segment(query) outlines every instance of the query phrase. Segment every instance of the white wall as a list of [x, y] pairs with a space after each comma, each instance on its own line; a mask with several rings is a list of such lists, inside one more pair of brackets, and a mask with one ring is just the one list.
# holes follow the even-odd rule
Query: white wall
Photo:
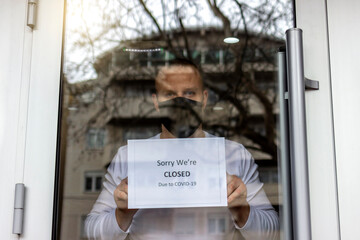
[[360, 132], [360, 78], [359, 76], [360, 64], [359, 58], [360, 54], [360, 1], [356, 0], [328, 0], [328, 18], [331, 72], [334, 117], [335, 140], [337, 167], [340, 219], [341, 239], [343, 240], [359, 238], [360, 234], [359, 222], [360, 212], [360, 206], [358, 201], [360, 198], [360, 176], [359, 172], [360, 168], [360, 144], [359, 140]]

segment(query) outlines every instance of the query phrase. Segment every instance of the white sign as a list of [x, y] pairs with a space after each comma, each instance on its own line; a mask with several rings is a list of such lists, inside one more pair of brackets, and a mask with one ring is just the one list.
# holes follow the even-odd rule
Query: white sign
[[217, 138], [159, 139], [135, 140], [128, 140], [128, 207], [132, 209], [145, 208], [160, 208], [193, 207], [227, 206], [226, 173], [225, 150], [224, 138]]

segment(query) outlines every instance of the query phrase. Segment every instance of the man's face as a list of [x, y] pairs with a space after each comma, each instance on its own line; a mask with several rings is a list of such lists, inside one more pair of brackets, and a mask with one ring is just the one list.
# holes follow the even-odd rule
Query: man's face
[[156, 80], [156, 85], [157, 95], [154, 94], [153, 97], [154, 104], [156, 109], [159, 110], [158, 106], [158, 102], [162, 102], [178, 97], [182, 97], [190, 99], [195, 101], [202, 102], [203, 108], [204, 109], [206, 105], [208, 95], [207, 91], [203, 89], [202, 81], [199, 76], [193, 68], [189, 66], [173, 66], [161, 72], [160, 76]]

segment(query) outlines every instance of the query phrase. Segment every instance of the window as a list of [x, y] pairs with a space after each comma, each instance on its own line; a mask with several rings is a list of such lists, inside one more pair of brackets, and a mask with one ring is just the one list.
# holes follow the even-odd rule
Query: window
[[278, 173], [276, 168], [271, 168], [267, 167], [269, 168], [259, 168], [259, 176], [260, 180], [264, 183], [278, 183]]
[[202, 59], [202, 52], [198, 50], [192, 50], [191, 53], [193, 61], [197, 64], [200, 64]]
[[161, 66], [165, 65], [166, 52], [163, 50], [156, 52], [151, 52], [151, 65], [154, 66]]
[[208, 219], [207, 223], [208, 231], [209, 234], [225, 234], [227, 229], [226, 218], [225, 214], [217, 213], [213, 213], [208, 215]]
[[175, 54], [171, 52], [167, 51], [165, 51], [165, 60], [167, 64], [169, 61], [176, 59], [175, 58]]
[[152, 85], [151, 85], [144, 83], [145, 84], [137, 85], [131, 84], [124, 86], [124, 94], [126, 98], [131, 98], [150, 97], [152, 92]]
[[225, 64], [232, 63], [235, 61], [235, 57], [233, 53], [229, 50], [225, 50], [224, 52], [223, 50], [223, 56]]
[[87, 192], [98, 192], [101, 190], [102, 186], [104, 172], [102, 171], [93, 171], [89, 172], [85, 172], [84, 183], [84, 191]]
[[87, 137], [87, 149], [95, 149], [102, 150], [105, 144], [105, 129], [101, 129], [91, 128], [88, 130]]
[[[275, 52], [278, 47], [284, 45], [283, 36], [292, 12], [291, 3], [264, 0], [259, 4], [250, 4], [254, 12], [244, 8], [244, 17], [239, 12], [241, 6], [233, 1], [222, 1], [215, 8], [229, 18], [231, 30], [225, 34], [207, 1], [161, 1], [143, 1], [111, 0], [100, 4], [96, 1], [69, 0], [66, 10], [69, 21], [65, 29], [65, 38], [72, 40], [64, 42], [65, 55], [63, 68], [65, 74], [63, 95], [65, 108], [75, 108], [78, 110], [62, 115], [63, 131], [60, 151], [67, 151], [60, 160], [64, 167], [57, 169], [59, 176], [65, 176], [61, 199], [64, 203], [57, 217], [61, 226], [61, 239], [80, 239], [80, 217], [91, 210], [97, 197], [105, 188], [104, 179], [105, 168], [115, 165], [116, 170], [111, 175], [118, 183], [128, 172], [128, 161], [127, 152], [121, 152], [121, 162], [114, 155], [131, 139], [145, 139], [156, 136], [164, 130], [161, 125], [175, 127], [174, 134], [193, 131], [196, 120], [189, 118], [200, 110], [196, 108], [186, 113], [187, 106], [176, 105], [176, 110], [164, 110], [157, 113], [152, 101], [155, 82], [159, 83], [158, 73], [162, 68], [184, 60], [198, 65], [203, 84], [209, 88], [207, 106], [203, 115], [203, 128], [207, 133], [226, 138], [225, 145], [233, 145], [232, 152], [223, 156], [223, 151], [217, 153], [235, 168], [242, 162], [231, 153], [238, 153], [240, 143], [252, 154], [260, 169], [264, 169], [264, 189], [271, 204], [277, 209], [281, 207], [279, 185], [276, 179], [278, 160], [277, 148], [279, 144], [278, 133], [274, 119], [279, 113], [277, 101], [282, 93], [277, 93], [275, 88], [278, 65], [272, 52], [267, 53], [266, 48]], [[223, 239], [233, 236], [236, 230], [228, 210], [223, 207], [209, 207], [201, 201], [200, 194], [211, 196], [223, 176], [211, 175], [203, 183], [197, 182], [196, 186], [202, 189], [197, 199], [189, 199], [195, 186], [186, 186], [207, 170], [201, 167], [182, 167], [175, 161], [173, 166], [158, 167], [158, 160], [170, 163], [177, 159], [205, 160], [201, 155], [210, 151], [206, 145], [186, 144], [192, 151], [175, 151], [169, 147], [154, 146], [157, 139], [151, 139], [155, 142], [143, 145], [149, 150], [148, 156], [137, 157], [142, 150], [133, 152], [137, 163], [135, 171], [129, 170], [129, 176], [137, 182], [135, 191], [144, 193], [140, 200], [149, 203], [149, 209], [141, 209], [134, 217], [134, 233], [141, 239], [210, 239]], [[174, 79], [164, 79], [169, 91], [183, 92], [199, 87], [197, 78], [189, 75], [188, 69], [171, 69], [165, 74], [174, 74]], [[197, 203], [205, 207], [189, 208], [160, 208], [170, 204], [180, 203], [179, 199], [186, 203]], [[191, 170], [190, 176], [166, 179], [163, 172]], [[267, 216], [277, 225], [277, 216], [266, 199]], [[226, 35], [237, 37], [241, 40], [235, 44], [224, 43]], [[255, 171], [256, 166], [238, 171], [239, 177]], [[178, 181], [177, 185], [184, 185], [184, 194], [180, 194], [180, 188], [166, 187]], [[115, 200], [99, 198], [98, 204], [112, 204]], [[155, 194], [163, 201], [152, 202], [156, 190], [161, 186], [161, 194]], [[156, 169], [158, 174], [143, 174], [137, 170], [152, 171]], [[262, 199], [254, 198], [254, 202], [257, 207], [262, 204]], [[264, 21], [260, 12], [270, 16], [269, 21]], [[244, 19], [249, 20], [246, 32], [244, 28]], [[249, 191], [258, 186], [246, 185]], [[265, 171], [270, 168], [275, 170], [270, 173]], [[101, 209], [98, 214], [108, 214]], [[278, 233], [271, 229], [269, 235]], [[82, 19], [80, 26], [75, 19]], [[154, 27], [154, 21], [160, 25]], [[206, 162], [214, 160], [209, 157]]]
[[205, 54], [205, 64], [219, 64], [220, 62], [220, 55], [219, 50], [211, 49], [212, 50], [208, 50]]
[[174, 224], [175, 235], [176, 234], [194, 234], [195, 232], [195, 215], [191, 213], [187, 213], [189, 214], [179, 214], [175, 215]]

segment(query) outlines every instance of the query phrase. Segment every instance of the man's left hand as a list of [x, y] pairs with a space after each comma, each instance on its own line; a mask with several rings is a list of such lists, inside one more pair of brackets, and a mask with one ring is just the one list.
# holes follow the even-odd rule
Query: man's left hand
[[250, 211], [250, 207], [246, 199], [247, 197], [247, 189], [245, 185], [242, 180], [238, 177], [234, 175], [231, 175], [227, 174], [227, 193], [228, 207], [235, 221], [239, 227], [243, 227], [247, 221]]

